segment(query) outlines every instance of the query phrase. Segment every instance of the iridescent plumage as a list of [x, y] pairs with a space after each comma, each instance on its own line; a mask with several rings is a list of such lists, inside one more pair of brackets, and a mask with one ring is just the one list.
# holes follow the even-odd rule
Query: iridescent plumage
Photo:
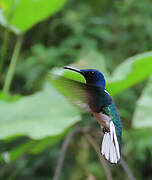
[[[120, 118], [114, 103], [110, 95], [105, 89], [105, 79], [103, 74], [97, 70], [93, 69], [84, 69], [80, 70], [75, 68], [69, 67], [65, 67], [64, 69], [75, 71], [83, 75], [86, 81], [86, 83], [79, 82], [77, 81], [60, 76], [57, 80], [63, 88], [63, 85], [67, 91], [66, 94], [71, 95], [70, 99], [83, 107], [93, 114], [93, 115], [104, 129], [104, 135], [101, 150], [101, 152], [105, 157], [108, 160], [112, 163], [116, 163], [120, 160], [121, 144], [121, 134], [122, 128]], [[107, 124], [110, 126], [105, 125], [107, 120]]]
[[114, 123], [116, 129], [116, 133], [118, 140], [120, 150], [121, 148], [121, 139], [122, 131], [122, 127], [120, 119], [118, 112], [114, 103], [112, 102], [113, 103], [108, 106], [104, 108], [106, 114], [111, 117], [111, 118]]

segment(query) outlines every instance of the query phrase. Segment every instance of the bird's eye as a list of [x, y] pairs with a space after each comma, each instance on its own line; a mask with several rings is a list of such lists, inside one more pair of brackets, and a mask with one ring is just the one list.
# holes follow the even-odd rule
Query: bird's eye
[[93, 75], [94, 73], [94, 71], [91, 71], [90, 74]]

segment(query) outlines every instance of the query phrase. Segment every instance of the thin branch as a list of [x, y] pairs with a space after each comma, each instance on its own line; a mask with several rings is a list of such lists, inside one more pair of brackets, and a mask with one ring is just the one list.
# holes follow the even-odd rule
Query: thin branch
[[127, 175], [130, 180], [136, 180], [136, 179], [128, 166], [124, 159], [121, 157], [120, 164], [123, 168]]
[[110, 169], [107, 164], [103, 157], [102, 156], [100, 152], [100, 148], [97, 142], [96, 141], [91, 135], [87, 134], [85, 136], [88, 141], [92, 146], [96, 152], [100, 161], [101, 164], [105, 172], [105, 174], [107, 178], [107, 180], [112, 180], [112, 177]]
[[65, 160], [66, 151], [71, 140], [74, 134], [80, 131], [81, 129], [80, 127], [76, 127], [72, 129], [67, 135], [63, 143], [60, 154], [57, 164], [57, 165], [53, 179], [54, 180], [58, 180], [61, 173], [61, 171], [63, 166], [64, 158]]

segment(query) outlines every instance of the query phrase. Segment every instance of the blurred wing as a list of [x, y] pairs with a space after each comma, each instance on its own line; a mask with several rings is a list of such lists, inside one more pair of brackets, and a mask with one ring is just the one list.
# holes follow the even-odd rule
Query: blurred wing
[[85, 110], [88, 111], [89, 111], [91, 106], [92, 108], [96, 102], [97, 96], [99, 93], [100, 92], [98, 87], [97, 87], [84, 83], [74, 80], [61, 76], [55, 75], [51, 75], [51, 81], [54, 86], [67, 98], [73, 103], [79, 106]]

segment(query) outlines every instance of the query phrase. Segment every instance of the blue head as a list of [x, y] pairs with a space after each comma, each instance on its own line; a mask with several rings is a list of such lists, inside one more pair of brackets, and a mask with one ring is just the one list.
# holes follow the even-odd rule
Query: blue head
[[105, 79], [103, 74], [99, 71], [95, 69], [82, 69], [80, 70], [75, 68], [69, 67], [64, 67], [64, 69], [68, 69], [74, 71], [75, 71], [83, 75], [86, 80], [87, 83], [95, 86], [100, 87], [104, 89], [105, 89]]

